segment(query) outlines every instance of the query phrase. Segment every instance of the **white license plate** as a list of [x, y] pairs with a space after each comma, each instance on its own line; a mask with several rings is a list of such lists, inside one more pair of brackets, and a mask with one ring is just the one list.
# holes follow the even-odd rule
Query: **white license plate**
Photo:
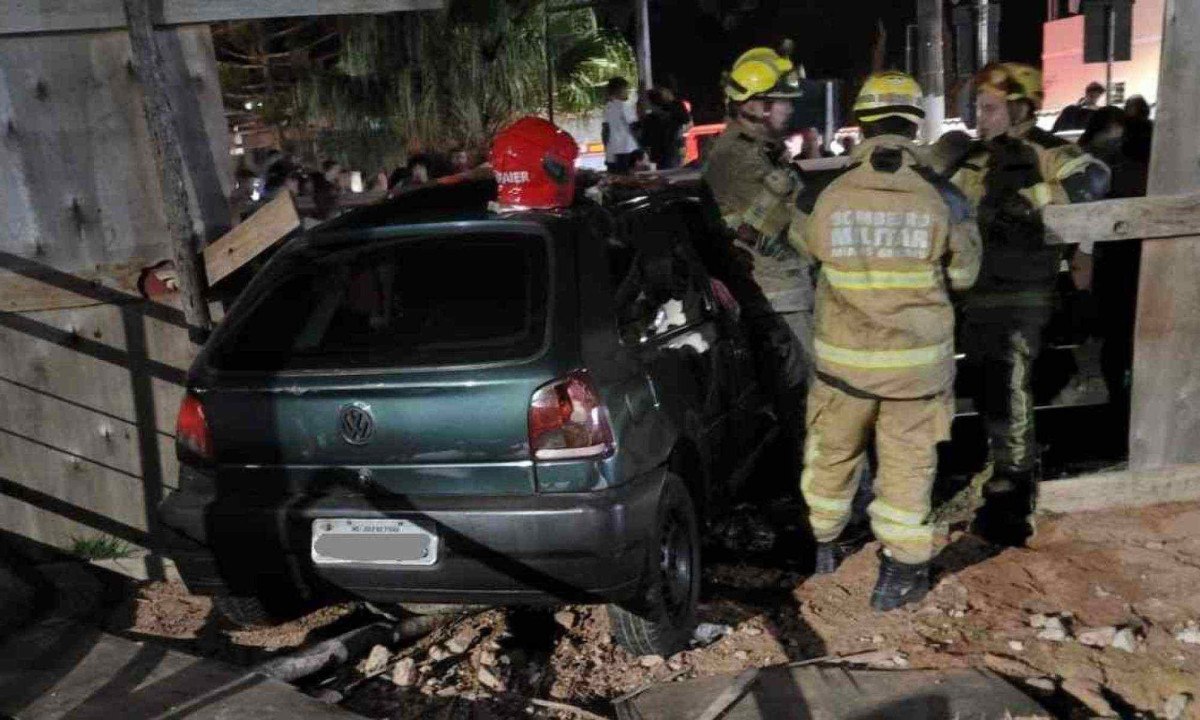
[[320, 565], [341, 564], [405, 565], [427, 566], [436, 563], [438, 554], [438, 536], [407, 520], [399, 519], [343, 519], [317, 519], [313, 521], [311, 552], [313, 562]]

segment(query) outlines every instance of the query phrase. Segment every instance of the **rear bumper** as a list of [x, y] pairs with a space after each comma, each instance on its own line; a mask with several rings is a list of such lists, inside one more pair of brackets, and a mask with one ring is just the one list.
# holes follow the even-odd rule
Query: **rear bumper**
[[[179, 490], [160, 505], [163, 552], [172, 557], [190, 590], [203, 594], [255, 595], [277, 605], [330, 600], [346, 595], [377, 602], [415, 602], [485, 604], [522, 604], [552, 602], [610, 602], [628, 599], [636, 590], [644, 572], [663, 475], [656, 473], [611, 489], [592, 493], [478, 497], [462, 496], [367, 496], [356, 494], [273, 498]], [[431, 566], [314, 565], [310, 553], [312, 520], [326, 518], [381, 518], [406, 518], [438, 533], [440, 540], [439, 560]]]

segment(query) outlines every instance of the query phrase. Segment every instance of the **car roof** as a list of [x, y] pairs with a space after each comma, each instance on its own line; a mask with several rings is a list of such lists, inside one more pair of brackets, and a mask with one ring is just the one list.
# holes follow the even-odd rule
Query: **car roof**
[[[561, 211], [529, 212], [502, 214], [495, 212], [491, 205], [496, 199], [497, 187], [495, 180], [475, 178], [433, 184], [401, 193], [385, 201], [353, 210], [310, 231], [312, 235], [344, 234], [393, 226], [449, 222], [492, 221], [517, 220], [525, 222], [554, 217], [586, 216], [586, 212], [575, 212], [571, 207]], [[652, 184], [631, 187], [619, 193], [606, 208], [616, 216], [646, 205], [686, 197], [696, 197], [698, 184], [684, 182], [665, 186]], [[580, 198], [579, 206], [591, 202]]]
[[392, 226], [446, 222], [454, 222], [495, 219], [495, 215], [489, 209], [489, 203], [496, 198], [496, 183], [491, 178], [434, 184], [403, 192], [385, 201], [355, 209], [317, 227], [310, 232], [315, 235], [341, 234]]

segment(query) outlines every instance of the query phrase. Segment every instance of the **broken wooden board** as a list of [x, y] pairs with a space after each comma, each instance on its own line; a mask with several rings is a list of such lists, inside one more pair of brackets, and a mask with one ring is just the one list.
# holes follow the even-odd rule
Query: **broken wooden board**
[[290, 192], [285, 191], [259, 209], [252, 215], [225, 235], [203, 250], [207, 280], [210, 287], [214, 285], [275, 244], [300, 225], [300, 219]]
[[102, 304], [126, 299], [133, 301], [138, 299], [137, 282], [142, 268], [153, 264], [163, 258], [134, 258], [125, 263], [98, 266], [90, 270], [68, 274], [28, 261], [10, 258], [0, 260], [0, 274], [0, 312], [21, 312], [42, 311]]
[[1039, 512], [1067, 513], [1153, 505], [1164, 503], [1200, 500], [1200, 463], [1150, 470], [1131, 470], [1092, 474], [1067, 479], [1042, 482], [1039, 488]]
[[1047, 244], [1077, 244], [1087, 241], [1100, 242], [1138, 239], [1151, 240], [1185, 237], [1200, 234], [1200, 194], [1179, 195], [1118, 199], [1067, 205], [1050, 205], [1043, 211]]
[[[719, 716], [724, 720], [860, 720], [866, 718], [904, 718], [908, 720], [940, 720], [957, 717], [985, 720], [1019, 717], [1028, 718], [1051, 718], [1038, 703], [989, 671], [965, 669], [941, 671], [925, 670], [852, 670], [840, 667], [812, 665], [797, 667], [779, 666], [761, 669], [752, 683]], [[616, 706], [618, 720], [649, 718], [656, 720], [693, 720], [712, 708], [741, 676], [720, 676], [657, 686]]]

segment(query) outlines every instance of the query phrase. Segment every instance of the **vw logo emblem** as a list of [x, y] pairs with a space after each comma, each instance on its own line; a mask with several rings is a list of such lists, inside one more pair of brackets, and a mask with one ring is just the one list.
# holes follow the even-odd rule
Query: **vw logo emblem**
[[343, 406], [339, 412], [339, 432], [344, 441], [353, 445], [364, 445], [373, 437], [375, 430], [375, 420], [369, 406], [360, 402], [354, 402]]

